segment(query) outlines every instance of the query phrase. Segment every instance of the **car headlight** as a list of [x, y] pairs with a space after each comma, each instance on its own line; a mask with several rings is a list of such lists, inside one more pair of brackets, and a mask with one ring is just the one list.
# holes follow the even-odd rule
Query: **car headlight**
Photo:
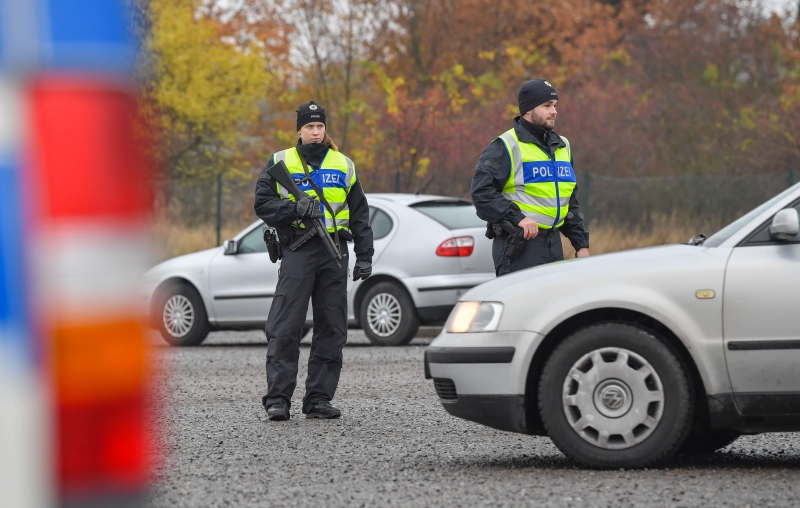
[[493, 302], [459, 302], [452, 313], [446, 327], [448, 333], [487, 332], [496, 331], [502, 314], [503, 306], [501, 303]]

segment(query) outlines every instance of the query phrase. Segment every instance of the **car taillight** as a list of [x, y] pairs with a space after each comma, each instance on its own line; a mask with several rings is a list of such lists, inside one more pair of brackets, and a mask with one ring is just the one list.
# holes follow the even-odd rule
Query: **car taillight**
[[449, 257], [466, 257], [471, 255], [474, 249], [474, 241], [473, 237], [467, 236], [450, 239], [445, 241], [437, 248], [436, 253], [438, 256]]

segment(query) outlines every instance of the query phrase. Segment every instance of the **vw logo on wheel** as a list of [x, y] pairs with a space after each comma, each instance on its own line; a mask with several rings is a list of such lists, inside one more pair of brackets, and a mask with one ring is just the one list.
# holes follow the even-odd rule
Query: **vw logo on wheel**
[[610, 386], [604, 390], [601, 396], [601, 400], [606, 407], [612, 410], [620, 409], [625, 401], [625, 395], [619, 387], [615, 386]]

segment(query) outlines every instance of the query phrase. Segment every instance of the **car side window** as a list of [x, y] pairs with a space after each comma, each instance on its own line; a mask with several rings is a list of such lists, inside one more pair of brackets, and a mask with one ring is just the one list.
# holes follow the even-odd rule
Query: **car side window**
[[[774, 245], [778, 244], [782, 245], [789, 244], [796, 244], [800, 243], [800, 235], [778, 242], [772, 239], [769, 232], [769, 226], [771, 225], [772, 219], [770, 219], [767, 223], [760, 228], [756, 233], [749, 238], [745, 244], [745, 246]], [[800, 202], [795, 204], [794, 208], [800, 216]]]
[[257, 227], [240, 240], [238, 250], [238, 254], [260, 253], [267, 252], [266, 244], [263, 239], [262, 227]]
[[391, 231], [393, 224], [392, 219], [383, 211], [375, 207], [369, 206], [370, 219], [369, 222], [373, 232], [373, 239], [376, 240], [386, 237]]

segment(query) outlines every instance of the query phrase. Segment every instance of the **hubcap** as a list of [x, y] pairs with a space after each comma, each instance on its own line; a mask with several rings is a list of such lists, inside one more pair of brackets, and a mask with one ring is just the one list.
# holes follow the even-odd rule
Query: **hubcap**
[[399, 329], [402, 316], [402, 312], [400, 304], [396, 297], [389, 293], [379, 293], [372, 298], [369, 303], [367, 309], [367, 319], [371, 330], [377, 335], [381, 337], [387, 337], [392, 335]]
[[563, 386], [563, 407], [569, 424], [587, 442], [604, 449], [626, 449], [646, 440], [655, 429], [663, 416], [664, 395], [662, 383], [655, 370], [643, 357], [631, 351], [620, 348], [602, 348], [586, 354], [571, 367]]
[[163, 314], [163, 321], [165, 328], [170, 335], [177, 338], [185, 336], [191, 329], [195, 319], [194, 309], [189, 299], [182, 295], [174, 295], [167, 300], [164, 307]]

